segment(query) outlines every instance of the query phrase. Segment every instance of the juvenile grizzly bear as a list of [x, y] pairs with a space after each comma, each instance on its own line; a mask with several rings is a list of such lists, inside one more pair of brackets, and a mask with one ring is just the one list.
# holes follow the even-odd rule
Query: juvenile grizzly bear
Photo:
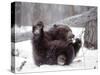
[[[71, 39], [74, 37], [69, 37], [68, 31], [72, 31], [67, 29], [69, 28], [62, 27], [60, 26], [61, 27], [56, 27], [56, 28], [53, 32], [53, 28], [47, 32], [45, 32], [43, 28], [44, 28], [44, 26], [43, 22], [39, 21], [41, 22], [38, 22], [35, 26], [34, 25], [32, 30], [33, 34], [33, 46], [34, 48], [33, 53], [36, 65], [39, 66], [43, 64], [47, 64], [52, 65], [56, 64], [65, 65], [69, 65], [72, 61], [76, 55], [79, 50], [81, 46], [81, 41], [80, 39], [76, 39], [76, 41], [74, 44]], [[64, 30], [64, 32], [60, 32], [62, 31]], [[55, 35], [60, 35], [58, 36], [60, 37], [57, 36]], [[64, 36], [62, 37], [59, 36]], [[53, 33], [54, 31], [54, 35]], [[59, 31], [59, 34], [58, 33]]]

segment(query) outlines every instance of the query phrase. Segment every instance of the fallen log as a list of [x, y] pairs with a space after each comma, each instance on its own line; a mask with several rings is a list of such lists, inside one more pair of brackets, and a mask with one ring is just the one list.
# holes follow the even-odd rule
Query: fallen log
[[57, 22], [52, 24], [52, 25], [55, 24], [63, 24], [75, 27], [85, 27], [86, 23], [92, 20], [96, 20], [97, 18], [97, 8], [93, 8], [88, 11], [81, 14], [69, 17]]

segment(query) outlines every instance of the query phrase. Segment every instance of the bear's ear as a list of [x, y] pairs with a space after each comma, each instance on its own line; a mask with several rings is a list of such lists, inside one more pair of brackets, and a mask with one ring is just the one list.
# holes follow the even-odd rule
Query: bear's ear
[[38, 21], [36, 25], [40, 27], [41, 28], [43, 28], [44, 27], [44, 23], [42, 21]]
[[57, 27], [56, 23], [55, 25], [54, 23], [54, 27]]

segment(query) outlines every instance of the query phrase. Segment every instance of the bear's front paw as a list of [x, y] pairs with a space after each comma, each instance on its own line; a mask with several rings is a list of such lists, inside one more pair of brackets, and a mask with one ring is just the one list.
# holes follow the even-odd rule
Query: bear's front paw
[[77, 38], [75, 39], [75, 43], [77, 43], [80, 48], [82, 44], [82, 43], [81, 39]]

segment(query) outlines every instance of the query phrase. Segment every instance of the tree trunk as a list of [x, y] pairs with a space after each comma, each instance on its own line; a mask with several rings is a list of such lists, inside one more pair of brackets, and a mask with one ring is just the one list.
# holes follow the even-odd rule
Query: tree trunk
[[88, 48], [98, 49], [97, 48], [97, 20], [93, 20], [88, 22], [87, 23], [85, 27], [84, 41], [84, 46]]

